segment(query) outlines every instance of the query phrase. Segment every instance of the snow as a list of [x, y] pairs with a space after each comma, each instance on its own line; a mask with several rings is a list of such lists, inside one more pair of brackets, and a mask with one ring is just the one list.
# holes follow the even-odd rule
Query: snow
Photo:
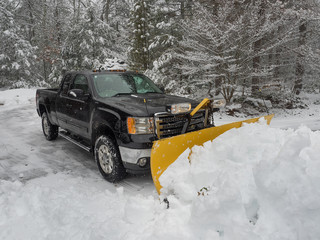
[[265, 100], [257, 99], [249, 97], [247, 97], [245, 101], [245, 102], [249, 101], [247, 102], [251, 102], [257, 107], [262, 106], [266, 106], [268, 108], [272, 108], [272, 104], [270, 100]]
[[0, 109], [3, 110], [4, 108], [7, 109], [15, 108], [25, 104], [34, 103], [35, 93], [36, 95], [36, 90], [34, 89], [10, 89], [12, 90], [1, 91], [0, 89]]
[[102, 64], [99, 63], [99, 64], [95, 66], [95, 68], [99, 68], [107, 70], [126, 70], [128, 67], [128, 65], [123, 61], [119, 59], [114, 58], [112, 59], [105, 59], [104, 63]]
[[[163, 188], [163, 194], [158, 197], [149, 174], [143, 177], [130, 176], [121, 183], [113, 184], [106, 182], [101, 176], [91, 155], [61, 138], [51, 142], [44, 140], [41, 128], [41, 122], [35, 110], [35, 89], [0, 90], [0, 239], [150, 239], [291, 239], [320, 239], [320, 231], [317, 225], [320, 221], [320, 133], [300, 124], [306, 122], [316, 128], [318, 119], [314, 116], [307, 119], [308, 113], [289, 117], [283, 116], [273, 119], [281, 124], [269, 127], [262, 121], [258, 124], [250, 124], [238, 129], [230, 130], [213, 141], [205, 143], [203, 147], [196, 146], [192, 149], [190, 165], [188, 158], [189, 150], [182, 154], [179, 158], [160, 178]], [[220, 122], [234, 120], [228, 117]], [[313, 113], [318, 111], [315, 107]]]
[[[261, 113], [260, 116], [265, 115], [274, 114], [275, 116], [271, 122], [270, 126], [275, 128], [290, 129], [288, 128], [296, 129], [302, 125], [306, 126], [312, 130], [320, 130], [320, 110], [319, 97], [319, 93], [311, 94], [303, 93], [301, 97], [303, 101], [308, 107], [304, 109], [269, 109], [269, 112]], [[214, 120], [216, 125], [220, 125], [232, 122], [239, 121], [249, 118], [238, 114], [242, 117], [235, 117], [226, 115], [224, 110], [215, 114], [215, 118]], [[233, 104], [228, 106], [229, 109], [236, 109], [242, 106], [239, 104]]]
[[[190, 150], [186, 150], [164, 173], [159, 179], [163, 187], [163, 194], [168, 195], [189, 207], [190, 215], [189, 219], [192, 224], [188, 227], [196, 229], [198, 225], [205, 224], [208, 229], [213, 229], [224, 234], [224, 239], [318, 239], [320, 235], [320, 230], [317, 226], [320, 219], [320, 161], [320, 132], [313, 132], [306, 127], [301, 127], [296, 130], [281, 130], [269, 127], [265, 123], [246, 125], [239, 129], [232, 129], [211, 142], [205, 143], [203, 147], [197, 146], [192, 148], [192, 152], [189, 158]], [[201, 221], [193, 221], [200, 217]]]

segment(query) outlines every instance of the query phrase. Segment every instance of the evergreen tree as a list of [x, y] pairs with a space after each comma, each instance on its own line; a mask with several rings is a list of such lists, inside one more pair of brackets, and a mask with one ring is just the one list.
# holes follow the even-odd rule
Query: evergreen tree
[[183, 37], [184, 31], [181, 27], [182, 23], [192, 17], [193, 11], [191, 0], [184, 1], [178, 0], [159, 0], [154, 3], [152, 11], [150, 38], [150, 44], [149, 48], [150, 54], [150, 61], [152, 69], [145, 72], [148, 75], [160, 85], [170, 89], [170, 85], [167, 85], [170, 81], [167, 76], [178, 78], [179, 80], [183, 81], [181, 71], [176, 68], [174, 69], [170, 69], [171, 59], [173, 54], [172, 53], [178, 46], [179, 41], [181, 41]]
[[76, 69], [90, 69], [101, 66], [107, 58], [118, 58], [123, 59], [124, 57], [125, 45], [119, 45], [119, 39], [121, 38], [121, 34], [104, 21], [100, 19], [96, 8], [91, 4], [86, 10], [84, 18], [80, 18], [78, 23], [71, 30], [64, 44], [62, 55], [64, 66], [67, 70]]
[[285, 90], [289, 92], [294, 84], [294, 76], [298, 76], [295, 70], [297, 56], [301, 54], [307, 43], [296, 39], [301, 39], [301, 20], [305, 18], [316, 19], [312, 10], [296, 9], [279, 1], [268, 1], [264, 0], [254, 1], [247, 0], [241, 4], [237, 1], [218, 2], [213, 8], [204, 3], [196, 3], [193, 16], [180, 24], [184, 31], [183, 39], [179, 43], [178, 47], [172, 49], [169, 55], [165, 54], [166, 63], [161, 70], [172, 79], [168, 86], [177, 89], [185, 89], [185, 93], [196, 91], [197, 87], [207, 88], [209, 94], [215, 86], [229, 103], [235, 92], [240, 90], [238, 86], [252, 86], [250, 93], [256, 93], [260, 89], [270, 86], [275, 86], [281, 91]]
[[22, 34], [21, 28], [15, 19], [15, 15], [18, 10], [19, 6], [16, 1], [2, 0], [0, 3], [0, 43], [1, 41], [0, 50], [0, 85], [5, 86], [25, 87], [33, 84], [34, 79], [34, 75], [33, 71], [35, 70], [33, 67], [35, 63], [36, 56], [35, 55], [35, 48], [31, 46], [30, 42], [26, 40]]
[[176, 46], [179, 40], [183, 39], [182, 38], [183, 31], [181, 31], [180, 22], [182, 18], [181, 12], [178, 7], [181, 6], [175, 1], [159, 1], [154, 5], [153, 12], [153, 16], [150, 22], [152, 27], [150, 33], [150, 44], [149, 48], [150, 54], [150, 61], [158, 66], [162, 64], [162, 58], [160, 58], [167, 50]]

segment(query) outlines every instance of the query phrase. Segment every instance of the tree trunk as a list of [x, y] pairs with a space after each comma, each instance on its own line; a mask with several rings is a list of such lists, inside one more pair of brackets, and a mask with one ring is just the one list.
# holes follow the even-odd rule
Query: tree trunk
[[33, 40], [35, 36], [35, 33], [34, 28], [35, 22], [33, 12], [32, 1], [30, 0], [28, 0], [27, 4], [29, 13], [29, 18], [30, 26], [28, 27], [29, 31], [29, 41], [32, 45], [33, 44]]
[[103, 10], [104, 20], [107, 22], [105, 23], [109, 23], [109, 21], [110, 7], [111, 1], [109, 0], [105, 0], [104, 7], [103, 5], [104, 12]]
[[217, 77], [215, 80], [215, 96], [219, 95], [221, 91], [221, 88], [223, 80], [222, 77]]
[[[260, 80], [258, 76], [255, 75], [258, 74], [260, 66], [260, 56], [255, 56], [252, 61], [252, 65], [254, 74], [256, 74], [252, 77], [251, 90], [251, 94], [254, 95], [258, 93], [259, 93], [259, 84]], [[254, 46], [254, 52], [257, 53], [260, 49], [262, 43], [262, 39], [260, 39], [255, 42], [253, 48]]]
[[[258, 54], [261, 49], [261, 47], [263, 43], [263, 39], [261, 38], [254, 42], [253, 46], [254, 50], [254, 54], [256, 54], [253, 59], [252, 62], [253, 69], [254, 75], [252, 78], [251, 94], [254, 95], [259, 93], [260, 85], [259, 87], [260, 82], [260, 78], [257, 75], [259, 74], [261, 61], [260, 57]], [[265, 12], [266, 4], [267, 6], [266, 0], [262, 0], [260, 4], [258, 14], [259, 18], [261, 18], [261, 23], [262, 25], [265, 20]]]
[[184, 19], [185, 17], [185, 8], [184, 1], [181, 1], [180, 4], [180, 8], [181, 18]]
[[[293, 90], [296, 95], [299, 95], [302, 89], [303, 85], [303, 78], [305, 70], [304, 64], [303, 63], [303, 59], [304, 57], [302, 53], [298, 53], [297, 59], [296, 62], [296, 77]], [[303, 47], [305, 43], [306, 39], [306, 30], [307, 28], [306, 23], [304, 23], [299, 26], [299, 47]]]
[[60, 16], [59, 5], [63, 4], [59, 1], [56, 3], [54, 15], [55, 19], [55, 25], [57, 33], [56, 40], [58, 45], [60, 46], [62, 37], [61, 34], [61, 27]]

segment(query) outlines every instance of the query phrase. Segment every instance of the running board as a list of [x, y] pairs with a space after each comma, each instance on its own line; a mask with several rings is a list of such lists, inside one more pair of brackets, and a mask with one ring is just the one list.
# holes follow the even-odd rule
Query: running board
[[83, 141], [75, 139], [70, 136], [70, 134], [65, 131], [59, 131], [59, 136], [60, 136], [65, 139], [71, 142], [80, 147], [88, 152], [91, 152], [91, 148], [83, 143]]

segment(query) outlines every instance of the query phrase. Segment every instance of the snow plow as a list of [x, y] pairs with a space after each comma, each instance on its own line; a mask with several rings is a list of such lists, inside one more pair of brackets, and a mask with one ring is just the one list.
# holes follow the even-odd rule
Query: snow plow
[[[158, 140], [153, 142], [151, 153], [151, 172], [154, 184], [159, 195], [162, 187], [159, 180], [160, 177], [173, 162], [187, 149], [191, 149], [193, 146], [197, 145], [202, 146], [205, 142], [214, 140], [217, 137], [227, 131], [233, 128], [237, 128], [241, 127], [243, 123], [253, 123], [258, 121], [260, 117], [257, 118], [249, 119], [237, 122], [230, 123], [225, 125], [208, 127], [200, 130], [186, 133], [182, 132], [182, 134], [175, 136]], [[205, 110], [206, 112], [205, 116], [207, 117], [210, 110], [211, 100], [205, 98], [190, 114], [190, 118], [200, 110]], [[263, 116], [269, 125], [274, 115]], [[184, 131], [187, 127], [188, 123], [184, 127]]]

